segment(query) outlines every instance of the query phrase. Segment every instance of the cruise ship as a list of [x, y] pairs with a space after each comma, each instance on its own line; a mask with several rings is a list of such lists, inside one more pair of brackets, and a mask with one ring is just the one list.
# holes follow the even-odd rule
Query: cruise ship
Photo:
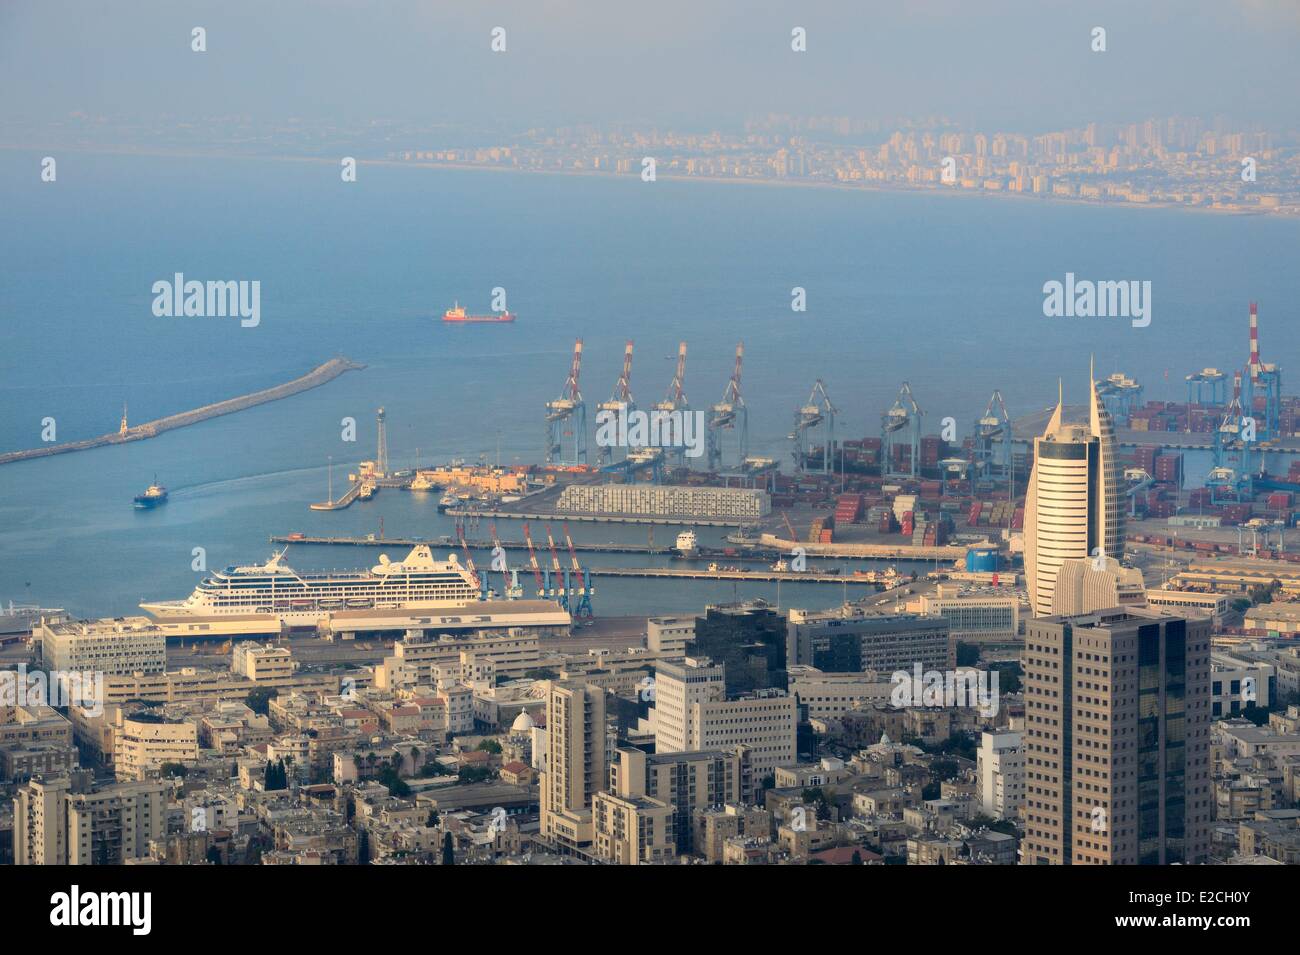
[[318, 627], [339, 611], [393, 611], [408, 613], [474, 604], [482, 599], [476, 576], [450, 553], [446, 562], [436, 561], [428, 545], [417, 545], [399, 562], [392, 562], [385, 553], [369, 571], [298, 573], [285, 563], [283, 550], [261, 565], [229, 567], [206, 576], [186, 600], [142, 602], [139, 606], [167, 630], [184, 634], [253, 633], [277, 632], [284, 627]]

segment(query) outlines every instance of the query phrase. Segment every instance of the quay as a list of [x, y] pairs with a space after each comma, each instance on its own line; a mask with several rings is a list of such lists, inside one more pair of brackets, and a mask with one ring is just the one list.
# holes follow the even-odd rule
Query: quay
[[618, 568], [594, 569], [585, 570], [592, 577], [659, 578], [772, 582], [831, 583], [878, 587], [883, 587], [882, 583], [850, 574], [832, 574], [813, 572], [758, 570], [753, 571], [668, 568]]
[[325, 384], [347, 371], [361, 369], [366, 366], [345, 357], [338, 357], [325, 362], [301, 377], [273, 387], [175, 414], [133, 426], [127, 426], [125, 415], [119, 431], [89, 439], [0, 454], [0, 464], [4, 464], [65, 453], [153, 438], [162, 433], [287, 397]]
[[[436, 538], [375, 537], [286, 535], [272, 535], [269, 539], [272, 544], [304, 544], [319, 545], [411, 547], [423, 545], [434, 547], [458, 547], [458, 542], [447, 536]], [[575, 550], [582, 551], [655, 555], [664, 555], [677, 553], [674, 547], [631, 543], [582, 543], [575, 541], [573, 545]], [[490, 550], [496, 545], [490, 540], [466, 540], [467, 546], [474, 550]], [[500, 546], [507, 550], [527, 550], [527, 544], [522, 541], [503, 541]]]
[[605, 523], [640, 524], [691, 527], [741, 527], [753, 522], [749, 519], [734, 519], [720, 518], [705, 519], [687, 516], [656, 515], [651, 516], [603, 515], [560, 512], [518, 512], [499, 510], [486, 510], [462, 508], [450, 508], [445, 512], [452, 517], [475, 517], [497, 519], [552, 521], [564, 521]]

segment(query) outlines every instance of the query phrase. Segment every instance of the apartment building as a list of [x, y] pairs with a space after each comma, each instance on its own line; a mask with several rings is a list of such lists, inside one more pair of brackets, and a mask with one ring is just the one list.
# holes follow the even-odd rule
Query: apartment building
[[42, 621], [33, 632], [40, 642], [43, 667], [53, 671], [102, 673], [106, 675], [125, 675], [137, 672], [160, 673], [166, 669], [166, 644], [164, 632], [145, 616], [108, 619], [52, 622]]
[[160, 781], [121, 783], [94, 789], [89, 772], [75, 772], [67, 776], [31, 779], [15, 796], [14, 833], [15, 865], [112, 865], [149, 857], [149, 843], [162, 838], [166, 829], [166, 784]]

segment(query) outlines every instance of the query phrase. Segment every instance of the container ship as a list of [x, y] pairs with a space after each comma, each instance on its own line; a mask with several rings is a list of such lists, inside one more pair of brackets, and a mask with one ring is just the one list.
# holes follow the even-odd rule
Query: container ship
[[441, 321], [448, 323], [511, 323], [515, 321], [515, 314], [507, 311], [482, 315], [467, 314], [466, 310], [456, 302], [453, 307], [445, 311]]
[[142, 494], [136, 495], [133, 499], [134, 506], [139, 509], [150, 509], [168, 501], [168, 492], [167, 488], [158, 484], [155, 477], [154, 483], [149, 486]]

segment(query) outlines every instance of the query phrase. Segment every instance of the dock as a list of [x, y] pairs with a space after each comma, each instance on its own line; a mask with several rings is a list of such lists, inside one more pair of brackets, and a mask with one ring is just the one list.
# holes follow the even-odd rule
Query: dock
[[299, 378], [273, 387], [128, 427], [124, 416], [122, 429], [95, 438], [0, 454], [0, 465], [31, 459], [148, 439], [168, 431], [284, 398], [321, 386], [348, 371], [362, 369], [364, 365], [343, 356], [325, 362]]
[[833, 583], [884, 588], [883, 583], [850, 574], [835, 574], [808, 572], [761, 570], [750, 571], [721, 569], [717, 570], [670, 568], [617, 568], [597, 569], [593, 568], [586, 571], [592, 577], [654, 578], [671, 578], [675, 579], [815, 583], [822, 584]]
[[[320, 545], [413, 547], [423, 545], [434, 547], [457, 547], [458, 543], [449, 537], [435, 538], [328, 536], [316, 536], [272, 535], [269, 539], [272, 544], [303, 544]], [[581, 551], [654, 555], [665, 555], [677, 553], [674, 547], [631, 543], [581, 543], [574, 541], [574, 550]], [[496, 545], [490, 540], [466, 540], [467, 547], [477, 550], [490, 550]], [[527, 544], [522, 541], [503, 541], [500, 546], [507, 550], [527, 550]]]
[[596, 515], [581, 513], [551, 512], [518, 512], [499, 510], [486, 510], [462, 508], [450, 508], [445, 512], [452, 517], [475, 517], [496, 519], [631, 524], [696, 527], [742, 527], [752, 523], [752, 519], [706, 519], [688, 516], [657, 515], [651, 516], [621, 515]]
[[358, 481], [353, 483], [343, 495], [337, 499], [324, 502], [310, 504], [310, 509], [320, 511], [331, 511], [344, 509], [348, 507], [359, 498], [363, 487], [363, 482]]

